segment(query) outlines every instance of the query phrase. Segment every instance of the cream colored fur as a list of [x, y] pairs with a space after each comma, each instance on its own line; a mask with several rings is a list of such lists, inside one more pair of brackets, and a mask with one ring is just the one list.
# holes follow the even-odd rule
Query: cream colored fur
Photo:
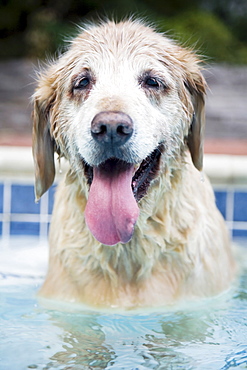
[[[57, 190], [50, 232], [50, 256], [48, 273], [40, 294], [45, 297], [88, 304], [100, 307], [121, 307], [154, 306], [171, 304], [181, 299], [191, 299], [214, 295], [228, 288], [234, 273], [234, 265], [226, 228], [222, 217], [216, 207], [212, 189], [206, 177], [201, 174], [203, 138], [204, 120], [204, 97], [206, 85], [200, 71], [199, 60], [192, 52], [177, 45], [166, 37], [137, 21], [126, 21], [118, 24], [108, 22], [82, 29], [77, 39], [73, 40], [67, 52], [39, 76], [39, 84], [34, 96], [34, 107], [33, 150], [36, 172], [36, 194], [37, 200], [50, 187], [54, 179], [54, 150], [69, 161], [70, 169], [66, 177]], [[89, 189], [85, 176], [81, 158], [91, 166], [96, 166], [104, 159], [104, 153], [99, 151], [90, 133], [91, 123], [95, 115], [103, 111], [121, 111], [128, 114], [134, 122], [135, 133], [123, 148], [123, 160], [138, 164], [150, 154], [161, 142], [164, 146], [158, 176], [152, 181], [147, 194], [139, 203], [140, 213], [131, 242], [112, 246], [102, 245], [92, 236], [85, 223], [84, 213]], [[87, 94], [71, 93], [71, 84], [83, 70], [93, 74], [93, 86]], [[150, 71], [161, 80], [166, 87], [162, 93], [151, 93], [146, 91], [140, 82], [140, 76], [146, 71]]]

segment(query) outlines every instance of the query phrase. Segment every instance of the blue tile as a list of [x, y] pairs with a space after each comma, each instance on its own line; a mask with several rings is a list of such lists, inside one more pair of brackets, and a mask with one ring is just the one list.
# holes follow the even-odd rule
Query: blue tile
[[247, 192], [235, 192], [234, 197], [234, 221], [247, 221]]
[[3, 184], [0, 184], [0, 213], [4, 212], [3, 211], [3, 188], [4, 188]]
[[233, 230], [232, 236], [235, 237], [247, 238], [247, 230]]
[[215, 196], [216, 204], [218, 208], [222, 214], [225, 219], [226, 217], [226, 201], [227, 195], [226, 191], [215, 191]]
[[2, 235], [2, 222], [0, 222], [0, 235]]
[[54, 199], [57, 186], [58, 185], [53, 185], [49, 190], [49, 196], [48, 213], [51, 214], [52, 214], [53, 210], [54, 203]]
[[40, 231], [39, 223], [33, 222], [11, 222], [10, 227], [10, 235], [31, 235], [35, 236], [39, 235], [39, 229]]
[[34, 191], [34, 187], [31, 185], [12, 185], [12, 191], [11, 208], [11, 212], [14, 213], [31, 213], [38, 214], [40, 211], [40, 205], [39, 203], [35, 203]]

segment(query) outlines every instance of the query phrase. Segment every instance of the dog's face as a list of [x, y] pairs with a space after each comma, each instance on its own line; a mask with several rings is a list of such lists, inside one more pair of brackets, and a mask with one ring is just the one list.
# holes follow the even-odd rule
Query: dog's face
[[[117, 24], [110, 22], [83, 31], [72, 43], [69, 49], [40, 79], [38, 88], [35, 94], [34, 127], [34, 157], [36, 161], [36, 192], [38, 199], [54, 180], [54, 148], [68, 159], [74, 172], [85, 172], [90, 189], [86, 215], [88, 225], [97, 239], [106, 244], [114, 244], [119, 241], [126, 242], [130, 239], [139, 212], [137, 203], [147, 192], [150, 185], [159, 172], [161, 155], [164, 162], [175, 159], [189, 147], [195, 165], [199, 170], [202, 164], [203, 98], [205, 84], [198, 67], [198, 61], [192, 53], [176, 45], [172, 41], [137, 22], [125, 22]], [[108, 223], [116, 226], [108, 226], [108, 234], [113, 235], [107, 239], [99, 237]], [[96, 226], [98, 217], [104, 214], [106, 221], [103, 226]], [[97, 205], [102, 202], [102, 196], [106, 201], [102, 207]]]

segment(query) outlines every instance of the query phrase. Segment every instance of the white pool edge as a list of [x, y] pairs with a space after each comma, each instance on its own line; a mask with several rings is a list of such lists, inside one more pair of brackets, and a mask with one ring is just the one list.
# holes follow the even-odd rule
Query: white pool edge
[[[203, 170], [210, 178], [213, 184], [240, 185], [247, 186], [247, 156], [204, 154], [204, 166]], [[20, 147], [0, 146], [0, 179], [10, 178], [12, 180], [24, 181], [28, 178], [33, 181], [34, 177], [34, 167], [31, 147]], [[66, 163], [62, 161], [61, 167], [63, 172], [65, 172], [67, 167]]]

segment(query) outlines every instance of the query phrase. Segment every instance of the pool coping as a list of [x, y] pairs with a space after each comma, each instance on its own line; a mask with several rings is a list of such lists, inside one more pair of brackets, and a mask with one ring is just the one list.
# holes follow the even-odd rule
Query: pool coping
[[[210, 154], [206, 153], [204, 156], [204, 163], [203, 172], [208, 175], [213, 184], [217, 185], [219, 184], [232, 185], [247, 186], [247, 156], [243, 155], [219, 154]], [[33, 182], [34, 176], [34, 167], [31, 147], [25, 147], [21, 146], [17, 147], [9, 146], [0, 146], [0, 178], [10, 178], [13, 180], [17, 179], [22, 182], [27, 179]], [[65, 173], [68, 167], [67, 163], [61, 160], [61, 164], [57, 164], [56, 178], [61, 177], [60, 172]]]

